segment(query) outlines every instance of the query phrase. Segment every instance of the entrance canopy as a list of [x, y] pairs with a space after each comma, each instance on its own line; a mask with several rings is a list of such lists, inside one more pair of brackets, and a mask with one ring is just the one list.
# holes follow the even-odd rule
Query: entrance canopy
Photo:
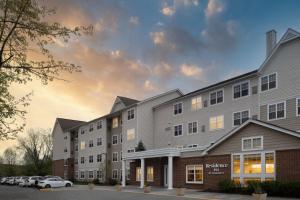
[[156, 149], [143, 151], [138, 152], [126, 153], [123, 157], [122, 159], [125, 160], [130, 160], [139, 159], [148, 158], [165, 157], [176, 157], [180, 156], [181, 150], [177, 148], [164, 148], [160, 149]]

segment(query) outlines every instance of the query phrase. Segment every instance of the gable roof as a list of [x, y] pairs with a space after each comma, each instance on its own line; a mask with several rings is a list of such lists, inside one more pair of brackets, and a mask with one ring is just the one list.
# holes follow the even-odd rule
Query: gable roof
[[119, 98], [123, 103], [126, 107], [139, 102], [138, 100], [129, 98], [128, 97], [118, 96], [116, 97]]
[[281, 45], [292, 40], [300, 37], [300, 33], [294, 30], [295, 29], [288, 28], [288, 29], [285, 33], [277, 43], [273, 49], [270, 54], [264, 61], [260, 67], [259, 66], [258, 72], [261, 72], [265, 66], [272, 57], [276, 52]]
[[81, 124], [85, 123], [84, 121], [74, 120], [70, 119], [58, 118], [55, 120], [57, 120], [61, 127], [63, 131], [67, 131], [66, 130]]
[[254, 124], [268, 128], [283, 133], [299, 138], [300, 138], [300, 134], [299, 133], [282, 127], [265, 122], [258, 120], [251, 119], [249, 120], [237, 128], [234, 129], [230, 132], [222, 137], [204, 151], [203, 154], [206, 154], [211, 150], [215, 148], [226, 140], [228, 139], [242, 129], [250, 124]]

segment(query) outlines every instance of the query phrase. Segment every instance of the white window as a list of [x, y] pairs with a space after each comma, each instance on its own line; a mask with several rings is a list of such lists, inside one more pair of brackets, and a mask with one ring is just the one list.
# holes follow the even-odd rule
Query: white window
[[64, 149], [64, 152], [67, 152], [68, 151], [66, 146]]
[[224, 116], [222, 115], [218, 116], [212, 117], [210, 119], [210, 129], [211, 131], [221, 129], [225, 128], [224, 127]]
[[273, 120], [285, 118], [285, 102], [279, 102], [281, 103], [272, 104], [268, 105], [268, 120]]
[[117, 128], [118, 127], [118, 123], [119, 123], [118, 117], [114, 117], [112, 120], [112, 128]]
[[191, 108], [193, 111], [198, 110], [202, 108], [202, 98], [203, 97], [200, 96], [192, 98], [191, 103]]
[[93, 147], [93, 140], [89, 140], [89, 147]]
[[97, 146], [101, 146], [102, 144], [102, 138], [97, 138]]
[[173, 105], [174, 113], [174, 115], [177, 115], [182, 113], [182, 103], [180, 102], [181, 103], [177, 103]]
[[127, 151], [128, 153], [132, 153], [135, 152], [135, 149], [128, 149]]
[[246, 138], [242, 138], [242, 149], [243, 151], [254, 150], [259, 150], [263, 149], [263, 136], [258, 136], [260, 137], [252, 137]]
[[90, 124], [89, 129], [90, 132], [93, 131], [93, 124]]
[[80, 145], [80, 149], [83, 150], [85, 149], [86, 145], [85, 146], [85, 141], [81, 141]]
[[78, 173], [79, 175], [78, 171], [75, 171], [75, 179], [78, 179], [79, 176]]
[[241, 98], [239, 97], [244, 97], [249, 95], [249, 82], [243, 82], [245, 83], [240, 83], [233, 86], [233, 98], [236, 99]]
[[96, 174], [97, 172], [96, 176], [97, 175], [98, 180], [99, 179], [102, 179], [103, 178], [103, 174], [102, 170], [97, 170]]
[[85, 174], [84, 171], [80, 171], [80, 179], [84, 179], [85, 178]]
[[112, 172], [112, 179], [118, 179], [118, 170], [117, 169], [113, 169]]
[[135, 138], [135, 129], [128, 129], [127, 132], [127, 141], [134, 140]]
[[203, 165], [187, 165], [186, 168], [186, 183], [202, 184], [203, 182]]
[[102, 129], [102, 120], [100, 121], [98, 121], [97, 124], [97, 129]]
[[186, 147], [189, 148], [197, 148], [198, 146], [198, 144], [190, 144]]
[[89, 176], [89, 179], [93, 179], [94, 177], [93, 171], [89, 171], [88, 175], [89, 174], [88, 178]]
[[81, 164], [84, 164], [85, 160], [84, 157], [81, 157]]
[[223, 89], [219, 90], [218, 90], [210, 93], [210, 105], [215, 105], [223, 102], [224, 98], [224, 94]]
[[266, 76], [261, 77], [261, 91], [265, 91], [273, 89], [277, 87], [277, 75], [278, 74], [274, 73]]
[[127, 119], [129, 120], [134, 119], [134, 109], [131, 109], [127, 111]]
[[181, 136], [182, 134], [182, 125], [178, 125], [174, 126], [174, 136]]
[[85, 132], [82, 128], [81, 133], [82, 134], [86, 133]]
[[112, 138], [112, 143], [113, 145], [117, 145], [118, 143], [118, 135], [113, 135]]
[[295, 115], [300, 116], [300, 98], [296, 99], [297, 103], [296, 104], [296, 110], [297, 108], [296, 112], [297, 114]]
[[154, 168], [152, 166], [148, 166], [147, 169], [147, 181], [149, 182], [153, 182], [154, 180]]
[[118, 162], [118, 152], [113, 152], [112, 155], [112, 161], [114, 162]]
[[97, 156], [97, 162], [102, 162], [102, 156], [103, 155], [99, 154]]
[[188, 134], [193, 134], [198, 132], [198, 123], [196, 122], [191, 122], [189, 123], [188, 124]]
[[90, 155], [89, 158], [89, 163], [93, 163], [93, 155]]
[[250, 115], [249, 117], [249, 110], [244, 111], [238, 112], [233, 113], [233, 126], [238, 126], [245, 122], [249, 119]]
[[122, 150], [120, 153], [120, 160], [122, 160]]
[[136, 167], [136, 181], [141, 181], [141, 168], [140, 167]]

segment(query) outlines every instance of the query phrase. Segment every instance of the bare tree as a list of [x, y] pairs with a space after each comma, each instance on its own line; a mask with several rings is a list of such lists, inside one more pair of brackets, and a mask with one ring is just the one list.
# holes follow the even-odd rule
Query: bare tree
[[[53, 45], [57, 39], [61, 39], [67, 43], [71, 36], [79, 36], [83, 33], [92, 33], [92, 26], [69, 28], [58, 23], [50, 23], [45, 19], [50, 15], [55, 15], [55, 9], [48, 9], [40, 5], [38, 0], [1, 0], [0, 3], [0, 139], [14, 138], [16, 134], [24, 129], [24, 119], [26, 112], [24, 107], [28, 105], [30, 100], [31, 93], [21, 98], [17, 98], [8, 91], [8, 87], [13, 83], [20, 84], [25, 84], [34, 79], [40, 79], [44, 85], [55, 79], [59, 79], [60, 72], [79, 72], [81, 67], [67, 62], [56, 60], [49, 50], [49, 44]], [[42, 55], [43, 59], [39, 60], [27, 56], [31, 51]]]
[[10, 165], [14, 165], [16, 164], [17, 154], [15, 150], [11, 148], [7, 148], [4, 152], [4, 160], [5, 164]]

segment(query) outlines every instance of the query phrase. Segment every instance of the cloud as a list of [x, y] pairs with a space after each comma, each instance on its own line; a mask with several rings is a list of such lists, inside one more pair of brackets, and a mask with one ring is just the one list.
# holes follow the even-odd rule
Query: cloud
[[158, 45], [162, 44], [166, 42], [165, 35], [165, 33], [163, 32], [151, 32], [150, 35], [154, 44], [157, 45]]
[[177, 9], [173, 6], [169, 6], [166, 4], [164, 4], [161, 10], [161, 13], [166, 16], [171, 16], [175, 14], [176, 10]]
[[139, 25], [139, 17], [135, 16], [131, 16], [129, 20], [129, 22], [130, 24], [135, 26]]
[[178, 7], [182, 5], [185, 6], [189, 6], [193, 5], [194, 6], [198, 6], [200, 5], [199, 0], [174, 0], [174, 3], [175, 7]]
[[165, 62], [160, 62], [160, 63], [154, 66], [153, 71], [153, 72], [155, 76], [164, 77], [172, 75], [172, 72], [173, 70], [171, 65]]
[[161, 13], [166, 16], [173, 16], [176, 12], [178, 8], [182, 7], [195, 6], [199, 6], [199, 1], [197, 0], [173, 0], [172, 5], [169, 5], [165, 2], [162, 4]]
[[150, 80], [146, 80], [144, 83], [144, 88], [148, 91], [153, 91], [157, 90], [157, 87], [155, 86], [154, 85]]
[[207, 18], [213, 17], [214, 16], [224, 11], [225, 6], [221, 0], [209, 0], [207, 6], [207, 8], [205, 10], [205, 14]]
[[196, 65], [182, 64], [180, 67], [180, 71], [184, 76], [195, 79], [200, 80], [202, 79], [204, 74], [204, 70]]

